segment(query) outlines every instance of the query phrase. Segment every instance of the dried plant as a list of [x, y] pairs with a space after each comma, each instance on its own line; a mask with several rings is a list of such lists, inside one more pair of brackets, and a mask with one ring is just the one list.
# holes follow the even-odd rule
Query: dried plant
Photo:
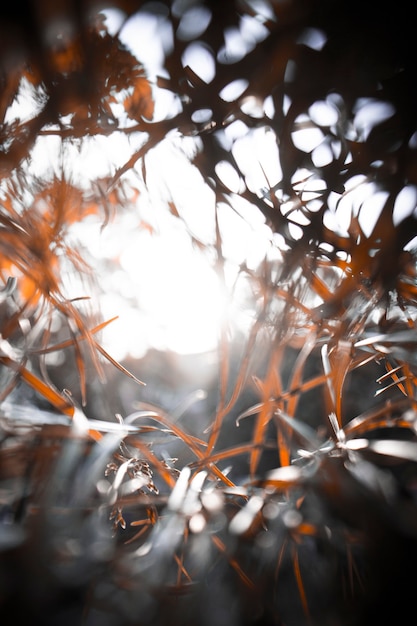
[[[350, 2], [199, 1], [120, 2], [105, 5], [123, 10], [126, 22], [152, 15], [165, 24], [163, 72], [154, 81], [116, 33], [107, 30], [102, 6], [95, 3], [19, 3], [19, 16], [12, 7], [2, 8], [0, 62], [0, 316], [0, 610], [11, 619], [30, 619], [38, 624], [133, 625], [182, 624], [357, 626], [401, 622], [413, 608], [414, 558], [417, 549], [416, 464], [416, 184], [416, 94], [413, 28], [405, 3], [394, 7]], [[213, 389], [194, 390], [183, 406], [165, 407], [140, 396], [126, 413], [90, 415], [89, 385], [107, 386], [108, 364], [142, 388], [142, 381], [103, 348], [98, 337], [108, 323], [83, 292], [73, 298], [67, 287], [68, 274], [76, 274], [94, 292], [88, 252], [72, 236], [71, 227], [92, 217], [111, 230], [114, 217], [150, 188], [149, 154], [172, 136], [215, 198], [215, 236], [211, 242], [201, 241], [190, 226], [172, 192], [166, 199], [166, 215], [183, 223], [195, 247], [208, 253], [232, 300], [243, 286], [252, 316], [249, 330], [239, 331], [226, 321], [218, 341], [218, 378]], [[66, 150], [98, 136], [117, 134], [134, 138], [131, 156], [108, 175], [81, 184], [67, 171]], [[227, 254], [221, 231], [224, 206], [244, 220], [256, 214], [269, 234], [269, 245], [260, 264], [242, 263], [233, 286], [226, 279]], [[281, 171], [270, 172], [261, 155], [238, 156], [238, 142], [261, 133], [272, 138]], [[53, 172], [33, 173], [36, 142], [48, 136], [58, 141], [61, 161]], [[183, 61], [194, 43], [209, 56], [213, 77], [207, 81]], [[25, 94], [37, 104], [28, 120], [12, 117], [10, 108]], [[46, 356], [65, 353], [64, 389], [59, 388]], [[160, 119], [154, 114], [160, 88], [171, 95], [177, 107]], [[204, 416], [193, 420], [190, 413], [197, 402], [205, 402]], [[239, 79], [244, 81], [230, 98], [224, 92]], [[305, 136], [310, 130], [316, 139], [307, 147]], [[152, 388], [145, 368], [140, 377]], [[253, 182], [257, 167], [263, 183]]]

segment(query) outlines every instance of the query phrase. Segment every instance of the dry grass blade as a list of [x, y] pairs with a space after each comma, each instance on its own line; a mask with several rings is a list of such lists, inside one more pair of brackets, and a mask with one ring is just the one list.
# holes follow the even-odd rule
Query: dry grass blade
[[134, 381], [136, 383], [143, 386], [147, 384], [139, 379], [131, 372], [119, 362], [115, 359], [98, 343], [94, 342], [96, 349], [103, 355], [105, 359], [109, 361], [114, 367]]
[[194, 454], [198, 457], [202, 457], [202, 452], [200, 448], [205, 448], [207, 444], [202, 440], [190, 435], [169, 419], [169, 417], [161, 411], [139, 411], [131, 414], [125, 418], [124, 422], [128, 424], [133, 424], [139, 420], [146, 418], [148, 418], [161, 424], [176, 436], [181, 439]]
[[43, 397], [49, 401], [53, 406], [61, 412], [72, 417], [74, 413], [74, 406], [69, 403], [67, 398], [56, 391], [22, 365], [13, 361], [7, 357], [0, 356], [0, 362], [7, 367], [13, 370], [31, 387]]
[[[49, 344], [45, 347], [41, 348], [34, 348], [28, 352], [30, 353], [39, 354], [47, 354], [64, 350], [74, 345], [74, 339], [68, 339], [60, 342], [56, 344]], [[102, 322], [91, 329], [89, 329], [89, 333], [92, 335], [96, 334], [100, 332], [119, 317], [115, 316], [106, 321]], [[83, 341], [85, 338], [84, 334], [78, 337], [78, 341]]]
[[298, 554], [297, 547], [294, 542], [292, 551], [293, 553], [293, 566], [299, 592], [304, 612], [307, 620], [310, 620], [310, 615], [308, 603], [305, 589], [302, 577], [301, 572]]
[[[252, 438], [253, 448], [250, 458], [249, 467], [251, 476], [255, 475], [260, 458], [262, 442], [263, 442], [266, 429], [280, 403], [276, 399], [282, 393], [282, 385], [279, 373], [279, 365], [282, 355], [278, 352], [274, 354], [269, 366], [267, 375], [264, 381], [258, 381], [258, 385], [262, 399], [261, 407], [256, 420]], [[279, 452], [285, 462], [287, 459], [287, 453], [284, 446]]]
[[[228, 556], [228, 560], [231, 566], [237, 573], [239, 577], [243, 582], [249, 589], [253, 589], [254, 585], [251, 579], [242, 569], [238, 561], [233, 557]], [[221, 539], [216, 535], [212, 535], [211, 539], [214, 544], [219, 551], [227, 556], [227, 547]]]
[[381, 404], [357, 416], [344, 425], [344, 430], [347, 437], [357, 436], [381, 428], [388, 428], [394, 425], [399, 428], [409, 430], [414, 426], [406, 413], [409, 408], [409, 404], [408, 400], [399, 400], [397, 401], [390, 401]]

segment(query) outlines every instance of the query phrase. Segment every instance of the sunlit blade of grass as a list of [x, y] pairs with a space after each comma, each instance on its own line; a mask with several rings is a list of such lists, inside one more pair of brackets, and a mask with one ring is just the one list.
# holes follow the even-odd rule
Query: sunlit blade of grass
[[379, 455], [397, 459], [400, 459], [408, 461], [417, 462], [417, 442], [413, 441], [404, 441], [392, 439], [376, 440], [369, 440], [363, 450], [369, 450]]
[[[226, 400], [226, 391], [228, 379], [228, 368], [230, 365], [228, 357], [227, 339], [225, 338], [221, 341], [219, 346], [221, 367], [220, 376], [220, 383], [221, 387], [220, 396], [220, 401], [217, 408], [214, 422], [205, 431], [210, 432], [210, 436], [207, 447], [207, 454], [210, 454], [215, 446], [220, 432], [223, 419], [232, 409], [244, 388], [245, 383], [247, 379], [251, 358], [253, 354], [256, 341], [259, 332], [262, 328], [263, 322], [263, 311], [252, 326], [247, 341], [245, 350], [240, 365], [230, 398]], [[265, 301], [263, 306], [265, 307]]]
[[357, 416], [349, 421], [344, 427], [345, 434], [349, 437], [356, 436], [360, 434], [365, 433], [378, 428], [390, 427], [394, 425], [399, 428], [412, 429], [413, 425], [406, 413], [409, 408], [409, 400], [389, 401]]
[[282, 543], [281, 543], [277, 560], [275, 567], [275, 577], [276, 585], [277, 587], [277, 582], [281, 568], [281, 567], [283, 563], [285, 552], [286, 552], [289, 541], [289, 535], [285, 535], [283, 539]]
[[192, 578], [186, 569], [184, 565], [183, 559], [183, 555], [179, 556], [178, 555], [174, 555], [174, 559], [177, 564], [178, 568], [177, 581], [177, 586], [178, 588], [182, 586], [183, 582], [182, 581], [183, 577], [185, 578], [187, 582], [191, 583], [192, 582]]
[[377, 357], [373, 354], [369, 355], [364, 355], [356, 356], [357, 350], [355, 350], [354, 353], [354, 359], [352, 363], [351, 370], [357, 369], [375, 361], [376, 361]]
[[281, 428], [277, 428], [277, 445], [280, 465], [284, 467], [289, 466], [291, 462], [291, 448], [288, 441], [288, 437], [286, 437]]
[[336, 349], [334, 355], [331, 356], [333, 371], [335, 372], [334, 377], [334, 384], [336, 399], [335, 412], [340, 427], [342, 427], [343, 422], [342, 409], [343, 387], [347, 376], [349, 372], [352, 361], [352, 346], [349, 342], [339, 341]]
[[[205, 456], [200, 461], [196, 461], [190, 464], [190, 468], [201, 468], [206, 466], [209, 467], [212, 463], [216, 463], [234, 458], [235, 457], [251, 453], [254, 445], [252, 441], [248, 443], [231, 447], [217, 452], [213, 452], [210, 456]], [[272, 442], [264, 442], [261, 447], [263, 449], [272, 447]]]
[[325, 303], [332, 297], [332, 293], [326, 284], [315, 272], [311, 272], [309, 276], [309, 285], [317, 294], [323, 301]]
[[[187, 433], [181, 428], [174, 423], [164, 411], [159, 410], [147, 416], [162, 424], [176, 436], [183, 441], [199, 460], [202, 461], [201, 465], [207, 465], [208, 469], [225, 484], [231, 486], [234, 484], [217, 466], [210, 463], [204, 462], [207, 456], [205, 451], [200, 448], [206, 448], [207, 443]], [[124, 419], [129, 424], [134, 422], [137, 414], [133, 413]], [[144, 415], [140, 412], [138, 412], [138, 417], [143, 417]], [[153, 405], [148, 405], [154, 409]]]
[[[148, 532], [152, 526], [152, 524], [150, 520], [143, 520], [143, 524], [144, 524], [141, 529], [130, 538], [125, 541], [124, 544], [127, 545], [131, 544], [136, 542]], [[136, 523], [131, 521], [130, 526], [139, 525]]]
[[[283, 402], [294, 396], [324, 384], [327, 380], [327, 375], [323, 374], [304, 382], [298, 387], [283, 392], [272, 400], [271, 398], [267, 403], [261, 402], [249, 408], [239, 415], [236, 421], [238, 425], [241, 419], [255, 415], [263, 415], [263, 419], [266, 419], [266, 423], [259, 422], [260, 418], [256, 421], [254, 436], [253, 445], [261, 445], [262, 438], [264, 430], [271, 418], [277, 411], [281, 411], [280, 407]], [[281, 466], [289, 465], [290, 461], [290, 439], [288, 432], [284, 435], [278, 423], [277, 428], [277, 448]], [[264, 382], [257, 378], [256, 383], [261, 393], [264, 394]], [[275, 390], [282, 385], [275, 380]]]
[[[402, 363], [396, 368], [392, 367], [388, 360], [386, 362], [387, 374], [391, 375], [393, 381], [393, 385], [396, 385], [399, 390], [415, 404], [416, 400], [416, 393], [415, 395], [417, 379], [410, 367], [406, 362]], [[397, 373], [401, 369], [404, 375], [400, 378]], [[379, 378], [377, 382], [381, 382]]]
[[13, 362], [10, 358], [6, 357], [0, 356], [0, 362], [14, 371], [33, 389], [42, 397], [49, 401], [53, 406], [61, 412], [72, 417], [74, 413], [74, 407], [61, 395], [25, 367], [17, 363]]
[[245, 418], [258, 414], [262, 409], [264, 402], [260, 402], [243, 411], [237, 418], [236, 421], [236, 425], [239, 426], [240, 421]]
[[270, 400], [263, 403], [261, 411], [257, 415], [255, 422], [254, 431], [252, 439], [252, 449], [250, 454], [249, 469], [251, 476], [252, 476], [256, 473], [258, 464], [261, 456], [261, 452], [263, 448], [262, 444], [264, 439], [266, 429], [271, 419], [276, 407], [274, 400]]
[[86, 376], [86, 371], [84, 359], [80, 346], [79, 342], [76, 335], [74, 335], [73, 340], [73, 344], [75, 355], [76, 368], [77, 368], [80, 386], [81, 400], [82, 406], [85, 406], [87, 401], [86, 392], [87, 385]]
[[207, 444], [202, 440], [187, 433], [178, 425], [170, 420], [168, 415], [161, 410], [157, 411], [140, 411], [131, 414], [124, 419], [124, 422], [128, 424], [133, 424], [137, 421], [146, 418], [156, 421], [164, 426], [177, 437], [182, 440], [193, 453], [198, 457], [202, 457], [201, 447], [205, 448]]
[[250, 456], [249, 467], [251, 475], [255, 475], [261, 454], [260, 446], [264, 438], [266, 429], [275, 411], [279, 405], [277, 398], [282, 392], [282, 383], [279, 368], [283, 354], [279, 351], [275, 351], [272, 356], [268, 367], [268, 371], [264, 380], [257, 380], [257, 385], [262, 399], [261, 408], [255, 421], [254, 430], [252, 437], [254, 448]]
[[[86, 342], [96, 371], [101, 381], [105, 383], [105, 379], [102, 367], [97, 355], [97, 351], [106, 354], [90, 332], [83, 318], [76, 308], [73, 306], [72, 302], [61, 298], [61, 297], [58, 293], [57, 296], [50, 296], [53, 304], [64, 316], [67, 319], [69, 328], [71, 335], [75, 338], [79, 336], [83, 337]], [[83, 384], [84, 370], [84, 366], [82, 363], [81, 366], [81, 372], [79, 371], [82, 384]], [[80, 359], [82, 362], [82, 356], [80, 355]], [[80, 364], [77, 360], [77, 365], [80, 365]]]
[[310, 614], [305, 587], [302, 578], [297, 547], [294, 542], [292, 551], [293, 553], [293, 567], [298, 589], [304, 613], [307, 619], [310, 620]]
[[353, 596], [356, 587], [355, 582], [356, 580], [363, 592], [365, 588], [361, 573], [360, 573], [357, 561], [353, 554], [353, 548], [359, 541], [353, 537], [348, 537], [346, 541], [346, 553], [348, 561], [348, 570], [349, 582], [350, 590]]
[[143, 386], [147, 384], [139, 379], [132, 373], [120, 363], [109, 354], [98, 342], [94, 342], [95, 347], [104, 357], [106, 359], [115, 367], [124, 374], [130, 378], [136, 383]]
[[303, 474], [299, 467], [292, 465], [286, 465], [267, 472], [264, 477], [254, 479], [249, 482], [247, 486], [257, 486], [267, 490], [271, 490], [284, 491], [289, 493], [292, 488], [299, 486], [303, 484]]
[[298, 299], [296, 297], [290, 290], [285, 290], [280, 287], [279, 286], [276, 290], [275, 294], [277, 298], [284, 301], [291, 305], [294, 309], [299, 311], [305, 314], [307, 319], [310, 320], [312, 312], [310, 308], [305, 304]]
[[274, 415], [274, 419], [286, 427], [287, 432], [289, 432], [291, 437], [296, 438], [298, 444], [308, 451], [313, 452], [320, 450], [321, 446], [323, 445], [323, 441], [318, 436], [315, 430], [305, 423], [292, 416], [286, 414], [282, 411], [276, 411]]
[[[64, 350], [74, 345], [74, 339], [68, 339], [59, 343], [40, 348], [34, 348], [28, 351], [29, 354], [47, 354]], [[89, 333], [93, 335], [98, 333], [114, 321], [118, 319], [118, 315], [97, 325], [91, 329], [89, 329]], [[85, 335], [78, 335], [78, 340], [81, 341], [85, 340]]]
[[218, 535], [213, 534], [209, 536], [216, 547], [221, 553], [225, 555], [232, 568], [233, 568], [245, 585], [250, 589], [254, 589], [255, 585], [249, 576], [244, 572], [237, 559], [233, 557], [228, 554], [228, 549], [226, 545], [220, 538]]
[[[227, 396], [227, 391], [229, 379], [230, 357], [230, 348], [227, 336], [227, 329], [224, 322], [221, 327], [218, 344], [219, 360], [219, 398], [216, 409], [214, 420], [206, 431], [210, 433], [207, 445], [207, 450], [206, 454], [210, 454], [215, 446], [220, 434], [223, 418], [227, 413], [228, 409]], [[218, 229], [217, 209], [216, 212], [216, 229], [217, 245], [219, 236]], [[217, 251], [219, 258], [221, 254], [221, 246]]]
[[393, 381], [389, 384], [383, 388], [380, 389], [375, 392], [375, 397], [377, 397], [389, 390], [393, 388], [397, 388], [407, 397], [408, 395], [404, 386], [405, 385], [401, 384], [408, 380], [406, 375], [401, 377], [402, 378], [397, 377], [399, 376], [393, 375]]
[[[301, 396], [302, 379], [306, 362], [314, 346], [315, 340], [315, 334], [311, 333], [304, 344], [297, 358], [292, 371], [291, 377], [285, 396], [285, 412], [291, 415], [295, 415], [298, 403]], [[291, 460], [290, 447], [288, 440], [288, 436], [284, 436], [281, 428], [277, 428], [277, 442], [281, 466], [285, 466], [289, 465]]]

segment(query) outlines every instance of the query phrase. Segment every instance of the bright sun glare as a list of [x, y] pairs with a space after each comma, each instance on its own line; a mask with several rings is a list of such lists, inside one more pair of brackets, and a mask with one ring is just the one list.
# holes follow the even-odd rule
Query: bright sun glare
[[[150, 347], [186, 354], [209, 351], [216, 348], [222, 324], [241, 324], [245, 314], [231, 297], [232, 286], [241, 263], [245, 262], [254, 268], [261, 260], [270, 244], [271, 234], [260, 214], [249, 220], [245, 218], [245, 206], [232, 207], [225, 205], [216, 208], [222, 242], [222, 254], [226, 260], [223, 274], [217, 270], [214, 250], [216, 226], [214, 193], [204, 182], [197, 169], [192, 165], [173, 140], [162, 144], [146, 158], [148, 173], [146, 189], [139, 195], [138, 202], [142, 227], [138, 225], [138, 215], [132, 212], [116, 217], [110, 228], [105, 229], [98, 236], [94, 248], [90, 245], [96, 259], [112, 258], [114, 270], [99, 277], [104, 293], [101, 299], [102, 311], [107, 319], [119, 314], [119, 318], [104, 331], [104, 341], [116, 358], [122, 358], [128, 353], [132, 356], [140, 356]], [[166, 201], [174, 202], [181, 219], [173, 216], [166, 209]], [[83, 236], [82, 224], [78, 235]]]
[[[233, 207], [225, 204], [216, 208], [225, 262], [222, 274], [217, 271], [213, 249], [216, 239], [215, 196], [188, 158], [196, 149], [196, 139], [169, 136], [146, 155], [147, 178], [133, 207], [114, 215], [108, 227], [103, 229], [95, 217], [71, 226], [71, 235], [89, 252], [91, 265], [99, 284], [99, 303], [104, 319], [118, 318], [103, 330], [102, 344], [115, 359], [122, 360], [129, 356], [140, 358], [151, 347], [186, 354], [210, 351], [216, 348], [222, 325], [242, 324], [251, 311], [240, 308], [231, 298], [231, 289], [243, 261], [254, 268], [263, 259], [273, 237], [262, 215], [237, 197]], [[125, 164], [143, 139], [139, 136], [114, 132], [110, 137], [85, 137], [81, 147], [60, 141], [58, 136], [39, 136], [33, 150], [31, 170], [34, 175], [42, 177], [58, 172], [62, 162], [72, 181], [83, 187], [91, 180], [113, 176], [117, 168]], [[163, 73], [163, 42], [169, 41], [169, 36], [155, 35], [158, 17], [142, 15], [141, 20], [132, 19], [119, 34], [121, 41], [130, 47], [144, 65], [151, 79]], [[261, 144], [259, 133], [255, 133], [249, 153], [245, 130], [231, 124], [228, 141], [242, 138], [237, 158], [256, 186], [267, 184], [264, 171], [280, 171], [276, 143], [264, 135]], [[30, 117], [36, 105], [27, 88], [28, 98], [20, 97], [9, 110], [9, 119]], [[164, 117], [176, 104], [169, 92], [155, 88], [155, 118]], [[85, 295], [85, 287], [74, 274], [66, 282], [66, 295], [70, 298]], [[106, 12], [109, 32], [116, 32], [124, 18], [119, 10]], [[141, 185], [141, 163], [137, 164], [122, 176], [136, 188]], [[207, 61], [196, 48], [187, 60], [201, 73], [205, 73]], [[231, 190], [237, 192], [234, 172], [218, 171]], [[174, 203], [181, 219], [173, 216], [166, 209], [167, 202]], [[135, 48], [135, 42], [140, 40], [143, 57]]]
[[[150, 347], [187, 354], [211, 351], [217, 346], [221, 325], [227, 321], [232, 324], [239, 311], [233, 309], [228, 288], [237, 273], [238, 266], [250, 253], [253, 244], [266, 246], [268, 231], [263, 223], [250, 227], [228, 207], [218, 213], [222, 237], [226, 243], [223, 251], [229, 258], [224, 276], [216, 271], [215, 256], [212, 251], [215, 238], [215, 201], [213, 192], [205, 185], [197, 170], [171, 145], [161, 145], [146, 161], [148, 170], [147, 189], [143, 189], [132, 208], [114, 216], [108, 227], [101, 230], [97, 220], [74, 225], [72, 229], [74, 235], [89, 251], [102, 292], [99, 297], [101, 310], [105, 319], [119, 317], [103, 331], [103, 344], [116, 359], [123, 360], [127, 355], [140, 358]], [[174, 202], [181, 219], [170, 214], [166, 208], [166, 200]], [[113, 159], [115, 144], [110, 141], [107, 145]], [[136, 177], [134, 168], [129, 176]], [[74, 283], [74, 295], [79, 287]], [[95, 173], [89, 166], [88, 173]], [[101, 158], [106, 153], [101, 149]]]
[[[276, 243], [260, 212], [239, 197], [242, 181], [228, 162], [219, 163], [215, 172], [231, 191], [232, 205], [221, 204], [216, 209], [222, 244], [221, 254], [226, 261], [223, 275], [216, 270], [216, 211], [214, 194], [189, 158], [198, 148], [198, 139], [170, 135], [146, 155], [147, 178], [144, 186], [139, 162], [122, 177], [136, 188], [141, 187], [132, 209], [124, 209], [114, 216], [108, 228], [101, 229], [99, 221], [88, 219], [72, 226], [72, 233], [91, 254], [91, 261], [100, 286], [99, 304], [105, 319], [119, 317], [103, 331], [102, 343], [114, 358], [142, 357], [150, 347], [186, 354], [210, 351], [216, 347], [221, 327], [224, 323], [242, 325], [250, 312], [234, 301], [230, 294], [241, 264], [255, 268]], [[113, 176], [117, 168], [124, 165], [143, 140], [140, 134], [115, 132], [108, 137], [84, 138], [81, 149], [64, 143], [56, 136], [39, 136], [34, 149], [32, 171], [39, 176], [58, 169], [58, 163], [63, 160], [75, 183], [82, 185], [88, 180]], [[224, 128], [224, 143], [233, 146], [233, 155], [249, 189], [272, 189], [280, 181], [282, 173], [276, 138], [269, 126], [249, 130], [243, 122], [237, 121]], [[146, 16], [128, 21], [123, 28], [123, 13], [111, 9], [106, 14], [109, 32], [119, 31], [120, 38], [142, 62], [151, 80], [163, 74], [164, 46], [169, 48], [171, 36], [157, 16]], [[366, 237], [371, 232], [384, 200], [371, 183], [351, 179], [349, 198], [329, 197], [329, 209], [325, 216], [328, 226], [343, 231], [347, 229], [355, 206], [356, 185], [361, 185], [356, 206]], [[332, 160], [339, 148], [326, 142], [318, 126], [324, 122], [330, 126], [338, 121], [337, 103], [334, 95], [325, 101], [317, 102], [299, 122], [317, 121], [318, 127], [293, 132], [293, 141], [298, 148], [312, 153], [313, 163], [319, 168]], [[367, 134], [371, 117], [384, 119], [393, 113], [381, 104], [368, 101], [358, 108], [354, 132]], [[213, 79], [212, 61], [201, 47], [190, 46], [186, 62], [206, 81]], [[170, 92], [155, 87], [155, 119], [174, 114], [178, 103]], [[293, 239], [299, 238], [304, 217], [290, 201], [282, 203], [281, 210], [285, 215], [290, 214]], [[416, 193], [415, 187], [402, 193], [394, 218], [401, 220], [412, 208]], [[9, 118], [30, 116], [36, 103], [20, 97], [10, 109]], [[247, 85], [235, 80], [220, 95], [226, 100], [235, 98]], [[256, 117], [256, 108], [262, 106], [262, 115], [268, 115], [271, 99], [261, 103], [250, 100], [244, 103]], [[78, 297], [83, 286], [74, 279], [67, 297]], [[315, 197], [314, 182], [320, 187], [323, 182], [317, 179], [311, 182], [311, 208]], [[249, 33], [254, 41], [265, 34], [258, 23], [258, 30]], [[167, 212], [167, 203], [173, 204], [181, 219]], [[241, 53], [237, 41], [228, 43], [235, 55]]]

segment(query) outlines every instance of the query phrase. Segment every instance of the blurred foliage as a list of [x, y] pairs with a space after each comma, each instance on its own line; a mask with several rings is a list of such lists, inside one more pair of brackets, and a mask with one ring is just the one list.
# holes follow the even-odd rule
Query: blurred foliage
[[[0, 610], [15, 620], [29, 618], [40, 624], [194, 624], [357, 625], [402, 622], [412, 608], [417, 527], [416, 486], [416, 245], [417, 137], [414, 27], [408, 4], [286, 0], [115, 2], [41, 2], [3, 4], [0, 16], [0, 295], [0, 590]], [[73, 272], [91, 285], [87, 254], [70, 235], [70, 226], [93, 217], [111, 229], [113, 216], [140, 201], [140, 191], [148, 186], [148, 155], [161, 142], [173, 137], [193, 147], [184, 153], [216, 198], [216, 230], [213, 242], [201, 242], [189, 228], [195, 246], [209, 248], [220, 276], [227, 261], [219, 216], [224, 204], [238, 213], [237, 197], [270, 228], [270, 246], [259, 266], [240, 265], [254, 313], [248, 332], [222, 329], [217, 380], [205, 393], [186, 388], [190, 395], [178, 406], [158, 406], [143, 392], [128, 410], [92, 418], [84, 414], [89, 385], [105, 389], [104, 361], [110, 361], [119, 375], [142, 383], [103, 349], [98, 338], [106, 321], [83, 296], [68, 296], [66, 276]], [[66, 150], [96, 136], [128, 135], [135, 147], [125, 164], [114, 166], [111, 175], [80, 184], [67, 172]], [[163, 52], [160, 72], [154, 77], [116, 34], [107, 29], [103, 9], [120, 9], [125, 24], [154, 17]], [[238, 147], [242, 137], [252, 140], [260, 134], [272, 137], [278, 157], [272, 174], [260, 154], [249, 153], [245, 162]], [[48, 136], [59, 141], [61, 161], [43, 177], [35, 173], [37, 141]], [[78, 384], [55, 384], [45, 355], [71, 351]], [[34, 103], [28, 117], [13, 115], [13, 106], [28, 97]], [[180, 206], [169, 197], [166, 210], [188, 226]], [[162, 90], [173, 105], [161, 116], [156, 108]], [[190, 60], [201, 54], [206, 60], [201, 77]], [[175, 387], [176, 360], [167, 361]], [[27, 386], [38, 396], [24, 400]], [[66, 360], [63, 377], [73, 378]], [[127, 176], [134, 169], [138, 188]], [[380, 199], [378, 211], [370, 200]]]

